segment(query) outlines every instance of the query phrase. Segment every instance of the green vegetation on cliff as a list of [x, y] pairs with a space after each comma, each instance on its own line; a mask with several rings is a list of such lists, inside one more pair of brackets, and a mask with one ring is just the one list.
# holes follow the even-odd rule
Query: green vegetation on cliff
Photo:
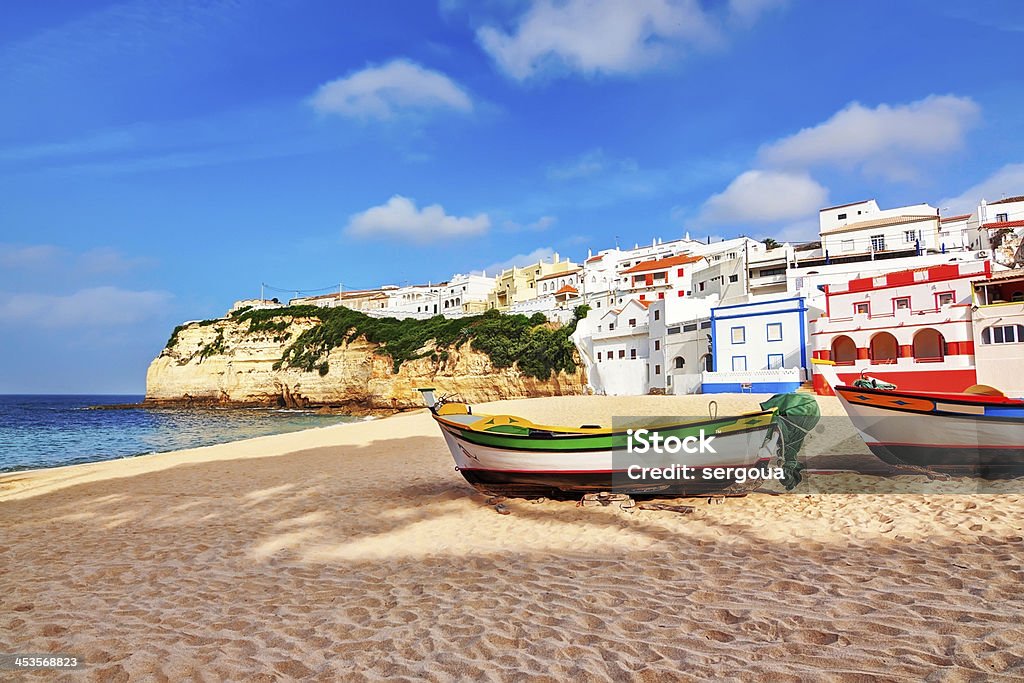
[[[578, 320], [585, 316], [588, 308], [583, 306], [577, 308], [572, 322], [567, 326], [551, 327], [543, 315], [505, 315], [495, 311], [453, 320], [438, 316], [424, 320], [371, 317], [361, 312], [341, 307], [292, 306], [287, 308], [238, 311], [230, 320], [239, 324], [248, 323], [250, 333], [282, 334], [296, 318], [317, 320], [316, 324], [303, 332], [287, 346], [276, 368], [289, 367], [326, 374], [329, 370], [327, 356], [331, 350], [361, 337], [379, 346], [378, 353], [392, 357], [395, 373], [405, 361], [431, 357], [438, 361], [448, 360], [448, 348], [456, 348], [469, 341], [473, 349], [486, 353], [496, 368], [516, 366], [525, 374], [540, 379], [549, 379], [553, 372], [576, 372], [575, 348], [570, 338]], [[168, 350], [177, 343], [179, 326], [168, 342]]]

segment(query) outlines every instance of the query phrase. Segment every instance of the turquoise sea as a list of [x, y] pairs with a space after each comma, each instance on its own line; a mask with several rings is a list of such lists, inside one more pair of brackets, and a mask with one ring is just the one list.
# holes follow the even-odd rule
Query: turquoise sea
[[182, 449], [354, 421], [361, 419], [340, 415], [320, 415], [307, 411], [263, 409], [182, 409], [158, 408], [93, 409], [95, 406], [139, 403], [143, 397], [136, 395], [0, 395], [0, 471], [5, 471], [65, 465]]

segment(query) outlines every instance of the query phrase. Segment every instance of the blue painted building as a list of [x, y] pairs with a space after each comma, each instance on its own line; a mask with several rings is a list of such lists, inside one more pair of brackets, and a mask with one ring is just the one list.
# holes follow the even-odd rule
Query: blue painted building
[[807, 344], [807, 305], [804, 297], [790, 297], [740, 304], [721, 306], [711, 309], [711, 341], [713, 364], [712, 371], [704, 373], [702, 391], [706, 393], [779, 393], [795, 391], [807, 378], [808, 357]]

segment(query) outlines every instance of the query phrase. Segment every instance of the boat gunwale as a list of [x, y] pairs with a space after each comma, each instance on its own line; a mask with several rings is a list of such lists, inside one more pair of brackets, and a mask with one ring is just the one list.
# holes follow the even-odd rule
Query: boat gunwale
[[[619, 435], [625, 435], [625, 431], [611, 434], [581, 435], [572, 435], [571, 437], [554, 439], [548, 438], [538, 438], [534, 436], [503, 433], [498, 433], [467, 429], [460, 425], [439, 421], [439, 426], [446, 432], [457, 439], [463, 440], [472, 445], [519, 452], [560, 454], [577, 453], [592, 453], [614, 451], [617, 447], [611, 443], [590, 447], [580, 447], [564, 449], [542, 447], [553, 442], [563, 443], [575, 436], [599, 436], [610, 438]], [[481, 435], [501, 437], [536, 444], [537, 447], [529, 448], [514, 444], [503, 444], [499, 445], [482, 443], [478, 443], [463, 433], [468, 431], [470, 435]], [[731, 430], [720, 436], [745, 434], [757, 431], [778, 428], [777, 420], [767, 422], [739, 429]]]
[[[603, 427], [585, 431], [580, 428], [536, 424], [524, 418], [512, 415], [495, 415], [483, 414], [477, 415], [481, 420], [498, 417], [509, 417], [524, 421], [524, 427], [538, 431], [550, 432], [553, 436], [540, 438], [535, 435], [488, 431], [474, 428], [472, 424], [464, 424], [446, 419], [442, 416], [432, 413], [432, 417], [439, 423], [448, 425], [457, 430], [516, 439], [543, 440], [556, 439], [560, 441], [565, 440], [588, 438], [597, 436], [604, 437], [626, 436], [626, 430], [615, 431], [614, 428]], [[776, 408], [764, 410], [734, 416], [708, 417], [686, 422], [672, 423], [643, 427], [649, 429], [667, 430], [688, 427], [698, 427], [704, 425], [723, 422], [735, 422], [741, 419], [771, 415], [772, 417], [768, 424], [777, 424], [778, 412]]]
[[[927, 415], [988, 422], [1000, 422], [1018, 424], [1024, 422], [1024, 402], [1019, 406], [1009, 406], [1001, 403], [997, 404], [940, 399], [930, 397], [926, 398], [927, 394], [916, 394], [905, 392], [862, 388], [843, 385], [834, 388], [836, 395], [840, 397], [848, 413], [846, 406], [862, 406], [875, 409], [919, 415]], [[899, 396], [921, 400], [931, 401], [933, 405], [931, 409], [927, 410], [904, 406], [884, 405], [851, 401], [845, 394], [866, 393], [887, 396]], [[1021, 411], [1021, 416], [1004, 415], [972, 414], [944, 411], [934, 406], [937, 403], [958, 404], [970, 406], [986, 406], [998, 408], [1012, 407]]]

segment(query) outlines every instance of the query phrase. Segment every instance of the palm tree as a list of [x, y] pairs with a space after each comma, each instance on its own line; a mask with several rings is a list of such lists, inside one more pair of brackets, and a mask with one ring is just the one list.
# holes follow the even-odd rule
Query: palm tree
[[763, 244], [765, 245], [767, 249], [771, 250], [781, 246], [774, 238], [768, 237], [763, 240]]

